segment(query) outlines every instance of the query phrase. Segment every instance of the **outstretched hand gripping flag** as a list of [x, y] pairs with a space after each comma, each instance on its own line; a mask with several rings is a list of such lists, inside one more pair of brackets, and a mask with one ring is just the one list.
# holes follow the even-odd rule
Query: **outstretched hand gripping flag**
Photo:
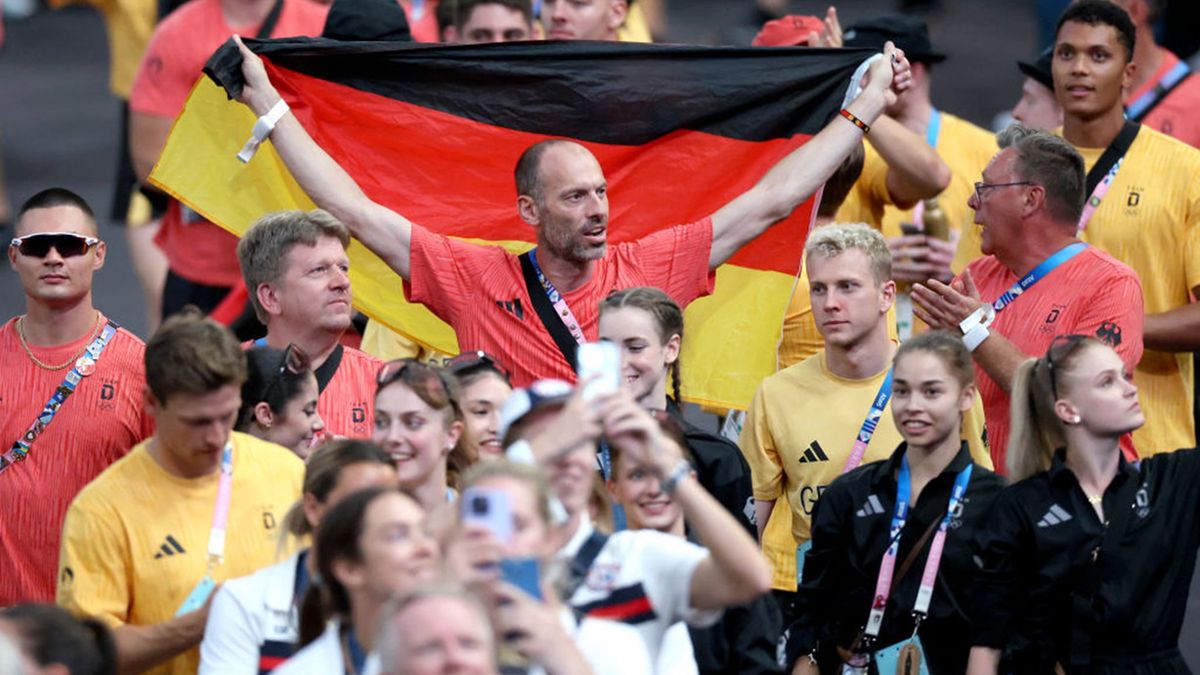
[[[513, 169], [522, 151], [540, 139], [571, 138], [583, 144], [598, 158], [609, 181], [610, 243], [632, 240], [671, 225], [701, 220], [756, 183], [774, 163], [814, 135], [837, 112], [855, 68], [868, 54], [860, 50], [746, 49], [592, 43], [538, 42], [491, 45], [420, 46], [298, 38], [244, 42], [265, 60], [270, 78], [308, 132], [357, 182], [369, 197], [436, 233], [523, 251], [533, 246], [536, 234], [517, 214]], [[783, 315], [798, 273], [814, 206], [811, 199], [718, 268], [715, 292], [687, 307], [682, 379], [684, 398], [707, 405], [745, 409], [761, 379], [774, 371]], [[230, 41], [213, 56], [174, 127], [151, 181], [212, 221], [240, 235], [265, 212], [314, 208], [268, 141], [246, 166], [235, 159], [256, 119], [248, 109], [227, 97], [241, 91], [240, 55]], [[356, 241], [350, 250], [355, 306], [365, 314], [435, 350], [458, 353], [454, 331], [422, 306], [405, 302], [400, 278]], [[596, 339], [596, 325], [584, 327], [588, 339]]]

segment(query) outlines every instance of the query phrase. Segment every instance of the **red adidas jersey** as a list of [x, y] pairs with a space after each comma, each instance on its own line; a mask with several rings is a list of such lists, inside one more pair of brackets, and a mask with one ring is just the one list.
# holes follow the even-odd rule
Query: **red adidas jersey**
[[[1143, 300], [1140, 281], [1132, 269], [1093, 246], [1089, 246], [1028, 289], [998, 314], [990, 330], [1005, 337], [1024, 353], [1033, 357], [1043, 357], [1056, 336], [1070, 334], [1092, 335], [1112, 346], [1132, 373], [1141, 358], [1143, 350]], [[977, 365], [976, 379], [984, 407], [990, 448], [996, 472], [1006, 473], [1006, 449], [1011, 422], [1009, 394]], [[984, 301], [993, 302], [1018, 282], [1018, 278], [993, 256], [984, 256], [967, 266]], [[1136, 459], [1131, 436], [1122, 438], [1122, 448], [1128, 458]]]
[[341, 360], [337, 369], [320, 394], [317, 408], [326, 426], [326, 431], [337, 436], [356, 438], [370, 438], [373, 428], [373, 407], [376, 385], [376, 376], [383, 362], [375, 357], [353, 348], [343, 346]]
[[[482, 350], [495, 356], [510, 369], [513, 386], [523, 387], [540, 378], [557, 378], [573, 382], [577, 376], [542, 323], [531, 302], [518, 257], [497, 246], [472, 244], [436, 234], [416, 225], [412, 229], [410, 280], [403, 285], [408, 300], [422, 304], [455, 329], [461, 351]], [[588, 341], [598, 340], [599, 303], [613, 290], [643, 286], [659, 287], [685, 309], [692, 300], [712, 292], [716, 274], [707, 267], [714, 236], [710, 217], [692, 223], [669, 227], [633, 241], [609, 245], [607, 255], [596, 263], [592, 276], [583, 286], [562, 294]]]
[[[5, 558], [0, 575], [0, 607], [22, 602], [53, 602], [62, 524], [68, 506], [81, 489], [128, 450], [153, 433], [153, 421], [144, 411], [144, 344], [135, 336], [120, 328], [107, 345], [91, 374], [83, 378], [33, 445], [27, 457], [0, 473], [0, 547]], [[52, 371], [38, 366], [29, 358], [20, 342], [14, 319], [0, 327], [0, 453], [5, 453], [30, 427], [54, 392], [63, 383], [70, 368]], [[80, 354], [93, 338], [89, 336], [57, 347], [31, 347], [32, 352], [44, 363], [58, 365]]]

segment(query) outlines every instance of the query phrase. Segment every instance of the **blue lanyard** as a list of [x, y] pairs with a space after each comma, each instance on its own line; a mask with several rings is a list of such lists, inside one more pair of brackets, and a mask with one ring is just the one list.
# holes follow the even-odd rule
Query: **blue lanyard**
[[926, 139], [928, 145], [932, 148], [936, 148], [940, 133], [941, 119], [940, 111], [933, 107], [927, 128]]
[[267, 338], [265, 336], [255, 340], [253, 343], [253, 347], [264, 347], [268, 346]]
[[1149, 90], [1136, 99], [1126, 110], [1127, 119], [1139, 120], [1173, 87], [1191, 72], [1186, 62], [1181, 60], [1172, 68]]
[[528, 258], [535, 272], [539, 282], [541, 284], [552, 304], [557, 303], [563, 300], [561, 293], [554, 287], [552, 283], [544, 274], [537, 260], [536, 249], [534, 249], [529, 252]]
[[425, 0], [412, 0], [411, 4], [412, 22], [417, 22], [423, 17], [425, 9]]
[[347, 630], [347, 638], [348, 656], [356, 675], [363, 673], [366, 659], [366, 654], [362, 647], [357, 639], [354, 627], [350, 625]]
[[852, 450], [843, 469], [842, 474], [847, 473], [858, 467], [862, 462], [869, 444], [890, 399], [892, 391], [893, 372], [890, 368], [877, 393], [860, 429], [853, 445]]
[[[909, 514], [909, 502], [911, 495], [911, 474], [906, 452], [902, 459], [897, 481], [897, 493], [894, 511], [889, 531], [889, 545], [881, 562], [874, 599], [864, 634], [871, 640], [878, 637], [888, 599], [894, 584], [893, 576], [900, 545], [901, 535]], [[945, 515], [931, 544], [913, 611], [919, 620], [927, 615], [935, 581], [948, 530], [968, 487], [974, 464], [969, 464], [956, 475]]]
[[1065, 247], [1041, 263], [992, 303], [993, 309], [998, 313], [1014, 301], [1022, 294], [1061, 265], [1065, 263], [1086, 249], [1088, 244], [1081, 242], [1076, 242]]

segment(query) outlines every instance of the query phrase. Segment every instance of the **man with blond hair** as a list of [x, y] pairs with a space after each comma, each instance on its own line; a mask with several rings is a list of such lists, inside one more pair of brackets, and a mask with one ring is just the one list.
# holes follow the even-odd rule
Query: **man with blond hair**
[[267, 328], [267, 335], [254, 343], [283, 350], [294, 344], [309, 360], [319, 388], [318, 411], [331, 434], [348, 437], [368, 437], [371, 433], [376, 376], [382, 362], [366, 353], [339, 343], [352, 321], [352, 293], [346, 249], [351, 237], [347, 227], [324, 210], [306, 211], [286, 211], [269, 214], [258, 220], [238, 244], [237, 253], [250, 299], [258, 318]]
[[[797, 574], [792, 578], [780, 578], [792, 569], [792, 561], [770, 556], [775, 573], [774, 586], [794, 589], [803, 573], [803, 555], [809, 541], [812, 512], [821, 493], [840, 474], [860, 464], [887, 459], [902, 440], [886, 405], [891, 391], [891, 361], [898, 344], [889, 337], [887, 315], [895, 299], [896, 285], [891, 278], [892, 258], [883, 234], [864, 224], [822, 226], [810, 234], [805, 250], [813, 317], [825, 341], [825, 349], [765, 379], [754, 396], [739, 444], [752, 470], [757, 526], [762, 537], [777, 499], [786, 499], [791, 508]], [[979, 400], [964, 420], [963, 429], [975, 461], [990, 467]], [[776, 590], [788, 625], [793, 592]]]

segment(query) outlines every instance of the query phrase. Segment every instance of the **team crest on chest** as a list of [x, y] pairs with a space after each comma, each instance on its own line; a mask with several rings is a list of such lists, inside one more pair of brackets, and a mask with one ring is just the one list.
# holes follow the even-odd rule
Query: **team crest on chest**
[[591, 567], [585, 581], [585, 586], [591, 590], [601, 592], [611, 591], [615, 586], [617, 577], [621, 568], [620, 564], [616, 563], [609, 564], [596, 564]]

